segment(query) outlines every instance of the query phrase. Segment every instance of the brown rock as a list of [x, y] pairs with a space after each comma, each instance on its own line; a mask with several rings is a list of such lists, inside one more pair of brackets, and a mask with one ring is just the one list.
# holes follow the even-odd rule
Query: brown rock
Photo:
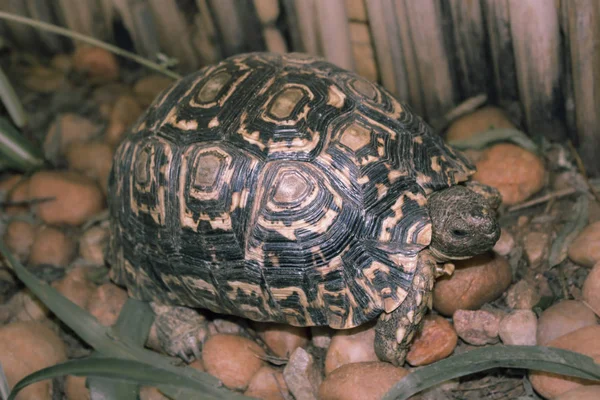
[[29, 261], [30, 264], [35, 265], [47, 264], [66, 268], [73, 259], [75, 255], [76, 246], [72, 239], [61, 230], [50, 226], [42, 226], [37, 231], [31, 250]]
[[79, 241], [79, 251], [82, 258], [94, 265], [104, 265], [105, 257], [105, 252], [108, 246], [109, 232], [107, 228], [102, 226], [93, 226], [84, 232]]
[[133, 87], [133, 91], [139, 104], [144, 108], [149, 107], [159, 94], [168, 88], [174, 83], [173, 79], [167, 77], [162, 75], [155, 74], [144, 77], [138, 80]]
[[86, 308], [96, 288], [94, 284], [87, 279], [85, 268], [73, 268], [63, 279], [53, 282], [52, 286], [56, 288], [62, 294], [67, 298], [80, 307], [84, 309]]
[[502, 196], [503, 204], [508, 205], [519, 204], [544, 187], [546, 174], [543, 162], [534, 154], [516, 145], [507, 143], [499, 143], [485, 150], [476, 164], [477, 172], [473, 175], [473, 179], [498, 189]]
[[139, 396], [140, 400], [169, 400], [169, 397], [167, 397], [160, 392], [158, 388], [154, 387], [146, 386], [142, 386], [144, 387], [141, 387]]
[[195, 359], [194, 361], [189, 364], [187, 365], [199, 371], [204, 372], [206, 371], [202, 360], [200, 359]]
[[413, 366], [420, 366], [430, 364], [445, 358], [452, 354], [457, 344], [458, 337], [451, 323], [441, 316], [435, 315], [425, 315], [423, 326], [420, 332], [416, 335], [414, 340], [406, 357], [406, 361]]
[[595, 400], [600, 399], [600, 385], [595, 385], [593, 386], [581, 386], [566, 392], [557, 397], [554, 398], [554, 400]]
[[504, 317], [500, 323], [499, 331], [499, 335], [503, 343], [507, 345], [527, 345], [532, 346], [536, 345], [537, 318], [534, 312], [530, 310], [516, 310]]
[[499, 239], [493, 247], [493, 251], [497, 254], [501, 256], [508, 256], [513, 249], [515, 245], [515, 241], [513, 236], [507, 229], [501, 229], [501, 234]]
[[515, 125], [510, 121], [507, 115], [502, 109], [492, 106], [487, 106], [479, 109], [454, 121], [447, 130], [446, 135], [446, 141], [466, 139], [492, 129], [516, 129]]
[[105, 134], [105, 141], [111, 146], [116, 147], [122, 140], [127, 131], [141, 115], [143, 111], [135, 98], [130, 95], [122, 95], [117, 100], [110, 114], [110, 122]]
[[587, 226], [576, 238], [571, 244], [568, 249], [568, 256], [573, 262], [586, 267], [592, 267], [596, 262], [600, 261], [600, 221], [599, 221]]
[[446, 316], [451, 316], [457, 309], [472, 310], [477, 309], [486, 303], [498, 299], [511, 283], [512, 275], [511, 267], [506, 259], [498, 255], [490, 254], [483, 254], [467, 260], [455, 262], [456, 268], [452, 276], [440, 278], [434, 287], [433, 306], [440, 313]]
[[287, 400], [289, 395], [282, 371], [268, 366], [263, 366], [252, 378], [244, 395], [246, 396], [264, 400]]
[[254, 0], [254, 5], [258, 16], [260, 21], [264, 25], [273, 24], [276, 20], [280, 13], [279, 4], [277, 0]]
[[366, 8], [364, 0], [346, 0], [346, 10], [348, 19], [354, 21], [359, 21], [366, 22], [368, 21]]
[[330, 346], [335, 330], [326, 326], [319, 327], [311, 327], [310, 330], [311, 330], [312, 344], [316, 347], [326, 349]]
[[[594, 359], [596, 363], [600, 362], [600, 325], [594, 325], [581, 328], [577, 330], [561, 336], [547, 343], [547, 346], [573, 351], [586, 355]], [[538, 371], [530, 371], [530, 381], [534, 389], [541, 395], [546, 398], [554, 398], [567, 392], [583, 385], [597, 385], [598, 381], [589, 381], [577, 378], [567, 377], [556, 374]]]
[[128, 297], [126, 291], [111, 283], [105, 283], [95, 289], [89, 300], [87, 308], [90, 313], [104, 326], [112, 326], [117, 320], [120, 312]]
[[457, 310], [453, 316], [454, 325], [458, 336], [466, 342], [470, 344], [479, 346], [489, 344], [494, 344], [499, 341], [498, 337], [500, 325], [503, 316], [499, 313], [485, 310], [479, 310], [475, 311], [467, 310]]
[[507, 305], [513, 309], [532, 309], [541, 300], [541, 296], [535, 287], [525, 280], [521, 280], [510, 287], [507, 292], [506, 299]]
[[69, 147], [66, 158], [70, 168], [74, 170], [82, 173], [98, 182], [104, 193], [107, 194], [108, 178], [113, 162], [113, 150], [108, 144], [97, 142], [90, 142], [88, 143], [72, 143]]
[[123, 95], [132, 95], [132, 90], [129, 86], [122, 83], [114, 82], [96, 87], [92, 93], [92, 99], [98, 106], [101, 116], [106, 119], [110, 119], [111, 112], [115, 106], [117, 99]]
[[113, 81], [119, 79], [119, 66], [116, 56], [112, 53], [104, 49], [97, 47], [93, 47], [86, 45], [80, 45], [76, 50], [73, 56], [73, 68], [80, 73], [85, 73], [93, 83], [99, 83]]
[[327, 375], [344, 364], [368, 361], [379, 361], [374, 349], [375, 329], [372, 324], [357, 327], [352, 329], [338, 330], [333, 337], [329, 348], [327, 352], [325, 363], [325, 374]]
[[102, 210], [104, 204], [101, 190], [93, 180], [78, 173], [72, 172], [42, 171], [34, 174], [31, 179], [29, 191], [31, 198], [55, 198], [35, 205], [37, 214], [47, 224], [62, 224], [79, 225]]
[[246, 389], [252, 377], [264, 364], [260, 357], [265, 357], [265, 351], [257, 344], [249, 339], [240, 336], [219, 334], [210, 337], [204, 344], [203, 353], [203, 361], [207, 372], [221, 380], [223, 384], [232, 389]]
[[55, 69], [64, 73], [68, 73], [72, 69], [73, 65], [73, 61], [71, 56], [66, 54], [57, 54], [53, 56], [50, 62], [51, 67]]
[[379, 400], [399, 381], [404, 377], [409, 374], [409, 371], [403, 368], [399, 368], [387, 363], [378, 361], [376, 362], [363, 362], [344, 365], [329, 375], [322, 384], [319, 389], [319, 400]]
[[20, 321], [24, 322], [35, 321], [43, 321], [50, 313], [47, 307], [32, 293], [27, 288], [17, 293], [9, 300], [8, 307], [11, 311], [14, 321]]
[[59, 115], [53, 122], [46, 135], [43, 147], [45, 156], [52, 160], [56, 160], [65, 154], [72, 143], [82, 143], [90, 140], [99, 132], [99, 126], [88, 119], [73, 113], [65, 113]]
[[288, 388], [296, 400], [317, 400], [317, 394], [322, 381], [322, 374], [315, 361], [312, 355], [299, 346], [292, 354], [283, 372], [284, 379]]
[[297, 347], [303, 347], [307, 345], [309, 341], [308, 339], [309, 331], [307, 327], [297, 327], [283, 324], [261, 323], [255, 323], [253, 325], [256, 331], [276, 356], [286, 358], [290, 356]]
[[17, 257], [17, 259], [23, 263], [29, 258], [30, 250], [35, 240], [36, 228], [32, 223], [20, 220], [15, 220], [9, 223], [4, 234], [4, 241], [9, 250]]
[[230, 317], [226, 318], [215, 318], [212, 323], [216, 329], [216, 333], [246, 336], [245, 327], [245, 320]]
[[[19, 380], [32, 373], [41, 369], [66, 361], [66, 347], [57, 334], [43, 324], [35, 322], [17, 322], [0, 327], [0, 362], [6, 375], [9, 387], [13, 387]], [[20, 392], [18, 399], [23, 400], [50, 400], [52, 396], [52, 380], [46, 380], [30, 385]]]
[[32, 67], [25, 70], [25, 75], [22, 82], [25, 87], [33, 91], [41, 93], [51, 93], [56, 91], [64, 85], [66, 81], [64, 73], [62, 71], [46, 67], [40, 65], [38, 66]]
[[[30, 200], [29, 191], [30, 179], [23, 179], [13, 186], [9, 192], [8, 190], [6, 201], [10, 203], [15, 203], [26, 202]], [[17, 215], [27, 213], [29, 209], [27, 206], [19, 205], [13, 205], [5, 208], [6, 213], [9, 215]]]
[[541, 315], [538, 321], [537, 336], [537, 343], [540, 345], [546, 345], [555, 339], [584, 327], [597, 325], [597, 321], [594, 312], [583, 303], [575, 300], [564, 300], [546, 309]]
[[11, 191], [20, 181], [24, 179], [23, 175], [17, 174], [11, 174], [13, 175], [3, 176], [3, 177], [0, 181], [0, 193], [7, 193]]
[[68, 375], [65, 380], [65, 385], [64, 389], [67, 400], [90, 400], [90, 394], [86, 384], [87, 377], [83, 376], [78, 376]]
[[590, 308], [596, 313], [596, 315], [600, 316], [600, 262], [598, 262], [593, 268], [588, 275], [584, 283], [583, 288], [583, 300], [587, 305]]
[[550, 241], [550, 235], [546, 232], [542, 232], [530, 231], [524, 236], [523, 241], [525, 254], [526, 254], [530, 265], [535, 266], [544, 261], [547, 257], [549, 253]]

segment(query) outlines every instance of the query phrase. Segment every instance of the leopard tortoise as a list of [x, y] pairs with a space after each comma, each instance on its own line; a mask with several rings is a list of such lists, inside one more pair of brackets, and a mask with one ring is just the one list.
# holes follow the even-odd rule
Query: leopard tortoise
[[109, 182], [111, 233], [109, 256], [114, 281], [127, 287], [131, 297], [173, 310], [176, 317], [163, 319], [163, 341], [181, 342], [171, 351], [184, 357], [196, 354], [204, 335], [185, 335], [168, 325], [191, 318], [183, 311], [198, 308], [259, 321], [269, 321], [300, 326], [327, 326], [338, 329], [355, 327], [377, 318], [375, 349], [379, 358], [402, 365], [410, 342], [430, 304], [437, 263], [466, 258], [489, 250], [500, 237], [495, 210], [499, 203], [498, 191], [468, 180], [475, 169], [465, 157], [444, 143], [423, 120], [381, 87], [321, 59], [301, 54], [252, 53], [234, 56], [185, 77], [160, 94], [117, 149]]

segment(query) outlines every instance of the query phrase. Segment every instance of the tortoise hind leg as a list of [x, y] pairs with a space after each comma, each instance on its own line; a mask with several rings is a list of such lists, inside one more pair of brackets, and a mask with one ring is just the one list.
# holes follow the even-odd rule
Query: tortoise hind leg
[[423, 317], [431, 307], [433, 284], [434, 286], [436, 264], [429, 251], [425, 250], [420, 253], [416, 272], [412, 284], [405, 299], [399, 307], [390, 313], [382, 313], [376, 325], [375, 350], [376, 354], [381, 360], [390, 362], [398, 367], [403, 365], [413, 338], [420, 328]]

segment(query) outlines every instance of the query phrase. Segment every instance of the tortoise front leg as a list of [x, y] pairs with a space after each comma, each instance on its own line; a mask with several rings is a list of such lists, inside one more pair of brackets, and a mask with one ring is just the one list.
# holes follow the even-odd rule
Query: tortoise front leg
[[436, 263], [428, 251], [422, 251], [419, 257], [417, 268], [412, 284], [405, 299], [400, 306], [390, 313], [383, 313], [376, 324], [375, 352], [381, 360], [390, 362], [398, 367], [403, 365], [413, 338], [420, 328], [422, 319], [431, 307], [432, 301], [432, 293], [435, 277]]

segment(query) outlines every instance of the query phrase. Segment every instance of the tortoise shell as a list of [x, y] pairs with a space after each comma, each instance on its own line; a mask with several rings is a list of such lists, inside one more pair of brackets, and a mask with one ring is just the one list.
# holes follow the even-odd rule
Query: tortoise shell
[[184, 78], [162, 93], [144, 114], [116, 152], [110, 179], [111, 249], [112, 278], [126, 285], [134, 298], [209, 310], [261, 321], [282, 322], [298, 326], [328, 325], [334, 328], [351, 328], [397, 308], [410, 291], [419, 252], [431, 242], [431, 224], [426, 205], [428, 193], [465, 181], [474, 170], [466, 159], [447, 145], [415, 114], [381, 87], [321, 59], [295, 54], [252, 53], [229, 58]]

